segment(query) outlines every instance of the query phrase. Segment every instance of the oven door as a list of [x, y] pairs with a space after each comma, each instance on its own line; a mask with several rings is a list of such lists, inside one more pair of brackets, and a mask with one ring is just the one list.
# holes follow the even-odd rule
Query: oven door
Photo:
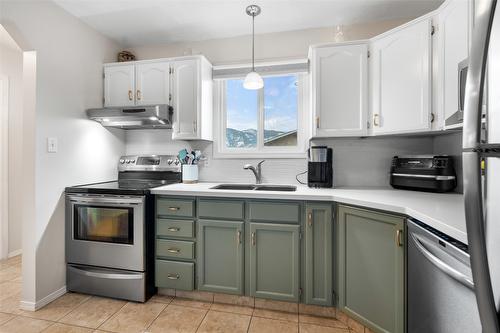
[[145, 271], [144, 229], [145, 209], [145, 196], [128, 196], [96, 195], [87, 194], [83, 195], [69, 194], [66, 197], [66, 259], [67, 263], [140, 271]]

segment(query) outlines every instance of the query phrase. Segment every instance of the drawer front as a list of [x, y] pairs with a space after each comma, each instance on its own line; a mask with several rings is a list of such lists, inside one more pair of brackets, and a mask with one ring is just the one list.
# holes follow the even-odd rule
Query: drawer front
[[250, 220], [253, 221], [267, 222], [272, 223], [272, 222], [287, 223], [300, 223], [300, 203], [286, 202], [250, 202], [248, 205], [248, 211]]
[[183, 259], [194, 259], [194, 242], [187, 241], [167, 240], [161, 239], [157, 239], [156, 244], [156, 256]]
[[157, 236], [163, 236], [191, 238], [195, 237], [194, 236], [194, 221], [186, 220], [161, 219], [160, 219], [157, 219], [156, 228], [156, 232]]
[[156, 287], [165, 288], [177, 289], [184, 290], [194, 290], [194, 263], [190, 263], [178, 262], [162, 260], [156, 260], [155, 267], [155, 283]]
[[216, 200], [200, 199], [198, 205], [199, 218], [218, 219], [244, 220], [244, 201], [220, 200]]
[[184, 217], [194, 217], [194, 199], [180, 199], [162, 198], [158, 198], [157, 201], [157, 215], [161, 216]]

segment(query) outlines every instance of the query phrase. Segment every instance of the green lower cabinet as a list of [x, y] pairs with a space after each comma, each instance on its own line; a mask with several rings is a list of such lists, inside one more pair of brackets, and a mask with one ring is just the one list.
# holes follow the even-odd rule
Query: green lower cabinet
[[306, 204], [305, 243], [305, 256], [304, 260], [305, 268], [305, 287], [304, 294], [306, 303], [315, 305], [330, 306], [333, 304], [333, 278], [332, 274], [333, 260], [332, 244], [333, 238], [332, 204]]
[[250, 241], [247, 247], [249, 253], [250, 265], [250, 269], [246, 277], [250, 279], [250, 296], [286, 301], [292, 301], [297, 302], [299, 299], [299, 265], [300, 261], [299, 254], [299, 238], [300, 226], [271, 223], [250, 223]]
[[338, 211], [338, 273], [339, 305], [340, 309], [371, 328], [374, 332], [389, 332], [400, 333], [405, 332], [405, 273], [404, 218], [392, 215], [340, 205]]
[[244, 263], [244, 251], [243, 242], [244, 222], [198, 220], [197, 245], [197, 261], [198, 289], [206, 291], [227, 293], [243, 295]]

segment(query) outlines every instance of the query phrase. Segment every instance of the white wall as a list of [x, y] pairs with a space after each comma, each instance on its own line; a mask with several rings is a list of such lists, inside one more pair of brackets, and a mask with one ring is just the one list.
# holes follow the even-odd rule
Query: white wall
[[22, 246], [22, 200], [23, 196], [22, 179], [22, 127], [23, 65], [23, 55], [21, 50], [8, 34], [2, 26], [0, 26], [0, 74], [7, 75], [9, 82], [9, 97], [8, 145], [8, 251], [9, 254], [19, 253]]
[[[27, 250], [34, 253], [35, 274], [26, 274], [31, 267], [23, 262], [23, 303], [27, 308], [32, 307], [40, 300], [65, 286], [64, 227], [64, 207], [63, 192], [65, 187], [77, 184], [112, 179], [116, 177], [116, 160], [125, 150], [123, 133], [119, 131], [113, 132], [106, 130], [98, 124], [87, 120], [84, 112], [85, 108], [102, 106], [102, 63], [114, 61], [119, 47], [66, 12], [50, 1], [30, 2], [0, 2], [0, 21], [17, 41], [22, 40], [21, 47], [25, 50], [30, 49], [36, 51], [36, 102], [34, 119], [25, 119], [25, 126], [29, 127], [31, 120], [35, 125], [33, 141], [35, 158], [34, 173], [34, 219], [23, 216], [23, 259], [29, 259], [31, 254], [26, 254]], [[56, 137], [59, 141], [59, 153], [46, 153], [46, 141], [48, 137]], [[30, 147], [25, 143], [25, 153], [29, 154]], [[25, 193], [29, 205], [30, 193]], [[32, 187], [26, 187], [22, 190], [29, 192]], [[31, 175], [26, 173], [28, 183]]]

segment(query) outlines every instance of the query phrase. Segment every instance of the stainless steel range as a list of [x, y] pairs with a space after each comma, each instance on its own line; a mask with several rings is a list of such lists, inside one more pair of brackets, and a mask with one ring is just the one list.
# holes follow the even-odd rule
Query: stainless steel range
[[146, 301], [155, 292], [154, 285], [154, 201], [149, 189], [181, 181], [181, 165], [175, 156], [163, 155], [146, 155], [142, 156], [122, 156], [118, 164], [118, 180], [66, 188], [66, 241], [67, 289], [72, 291], [142, 302]]

